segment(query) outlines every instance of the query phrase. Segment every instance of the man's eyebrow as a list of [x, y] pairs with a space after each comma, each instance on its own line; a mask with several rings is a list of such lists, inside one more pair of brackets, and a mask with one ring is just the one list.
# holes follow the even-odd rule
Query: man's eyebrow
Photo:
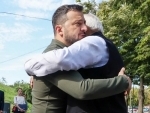
[[85, 22], [85, 20], [79, 19], [80, 20], [76, 20], [73, 22]]

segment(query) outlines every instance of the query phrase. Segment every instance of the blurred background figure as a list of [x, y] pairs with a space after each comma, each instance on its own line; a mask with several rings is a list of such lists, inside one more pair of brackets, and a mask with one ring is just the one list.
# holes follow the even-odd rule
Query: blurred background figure
[[14, 97], [14, 103], [16, 108], [14, 112], [15, 113], [25, 113], [27, 109], [27, 106], [25, 98], [22, 91], [22, 88], [18, 88], [17, 92], [17, 96]]
[[0, 90], [0, 113], [3, 113], [4, 103], [4, 92]]

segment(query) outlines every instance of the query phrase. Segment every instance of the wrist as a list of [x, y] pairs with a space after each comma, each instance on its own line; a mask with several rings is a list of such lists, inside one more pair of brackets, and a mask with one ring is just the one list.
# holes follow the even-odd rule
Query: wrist
[[119, 77], [123, 77], [125, 85], [125, 91], [129, 89], [130, 85], [130, 82], [126, 75], [122, 75]]
[[126, 78], [128, 82], [128, 86], [127, 90], [130, 90], [131, 88], [131, 79], [127, 76], [125, 75]]

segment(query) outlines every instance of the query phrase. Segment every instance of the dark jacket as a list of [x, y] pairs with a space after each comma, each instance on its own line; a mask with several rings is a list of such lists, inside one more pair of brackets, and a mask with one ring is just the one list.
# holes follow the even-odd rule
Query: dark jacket
[[3, 110], [4, 106], [4, 92], [0, 90], [0, 110], [4, 111]]
[[[123, 91], [122, 93], [112, 96], [100, 99], [91, 100], [83, 101], [77, 100], [69, 96], [68, 99], [68, 109], [67, 113], [127, 113], [127, 107], [125, 102], [124, 93]], [[108, 39], [100, 32], [99, 32], [92, 34], [94, 35], [102, 37], [105, 41], [108, 48], [109, 54], [109, 59], [106, 65], [105, 65], [101, 67], [86, 69], [80, 69], [79, 71], [82, 76], [86, 79], [86, 78], [97, 79], [111, 78], [117, 75], [122, 67], [124, 66], [123, 63], [122, 59], [117, 49], [113, 43]]]

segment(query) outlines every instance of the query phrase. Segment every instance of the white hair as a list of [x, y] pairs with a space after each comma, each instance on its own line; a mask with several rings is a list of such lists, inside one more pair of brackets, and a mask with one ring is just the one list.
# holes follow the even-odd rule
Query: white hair
[[84, 14], [84, 17], [86, 21], [86, 25], [92, 30], [97, 30], [102, 32], [103, 33], [104, 32], [102, 23], [97, 16], [94, 15], [90, 13], [86, 14]]

